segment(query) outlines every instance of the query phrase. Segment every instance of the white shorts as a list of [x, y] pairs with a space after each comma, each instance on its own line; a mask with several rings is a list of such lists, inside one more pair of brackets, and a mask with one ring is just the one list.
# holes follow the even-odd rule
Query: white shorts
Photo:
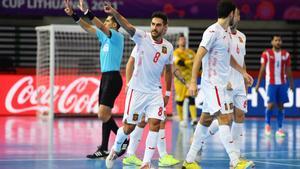
[[233, 106], [241, 110], [245, 113], [247, 113], [247, 97], [244, 89], [242, 88], [236, 88], [232, 90], [226, 90], [225, 95], [225, 111], [233, 112]]
[[235, 107], [241, 110], [245, 113], [247, 113], [247, 96], [243, 85], [242, 88], [238, 88], [233, 90], [233, 101], [234, 107]]
[[128, 89], [126, 96], [125, 109], [124, 108], [123, 122], [127, 121], [127, 123], [132, 124], [136, 124], [140, 123], [143, 116], [144, 114], [147, 121], [150, 118], [158, 119], [163, 121], [164, 120], [165, 120], [164, 108], [164, 104], [163, 97], [161, 93], [143, 93], [139, 91], [131, 89]]
[[219, 111], [221, 111], [222, 114], [228, 114], [229, 112], [225, 110], [225, 92], [226, 88], [225, 87], [215, 86], [213, 85], [209, 82], [205, 80], [202, 80], [201, 83], [201, 89], [203, 93], [204, 98], [203, 103], [203, 107], [202, 112], [209, 113], [211, 114], [209, 115], [213, 115]]
[[225, 93], [225, 102], [224, 104], [226, 113], [228, 114], [229, 113], [233, 113], [234, 108], [233, 103], [233, 90], [227, 90], [226, 88]]

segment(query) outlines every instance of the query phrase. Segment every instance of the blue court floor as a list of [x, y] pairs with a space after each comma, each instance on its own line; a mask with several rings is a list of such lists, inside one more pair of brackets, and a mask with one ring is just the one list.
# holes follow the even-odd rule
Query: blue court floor
[[[90, 160], [85, 158], [86, 154], [94, 152], [101, 139], [101, 123], [95, 119], [73, 119], [55, 119], [53, 127], [53, 131], [49, 129], [47, 122], [38, 119], [34, 117], [0, 117], [0, 169], [100, 169], [105, 168], [105, 160]], [[286, 119], [284, 127], [288, 135], [283, 139], [276, 139], [273, 130], [273, 134], [270, 138], [265, 137], [263, 131], [264, 127], [264, 123], [263, 119], [248, 119], [245, 125], [246, 133], [243, 148], [244, 155], [255, 162], [257, 169], [293, 169], [300, 168], [300, 124], [299, 119]], [[190, 146], [193, 129], [179, 127], [178, 122], [174, 120], [169, 120], [166, 127], [167, 131], [167, 148], [169, 152], [179, 159], [184, 160]], [[203, 153], [201, 164], [203, 169], [218, 169], [229, 168], [229, 160], [220, 142], [217, 134], [208, 140]], [[144, 133], [142, 142], [138, 149], [137, 153], [138, 157], [142, 158], [144, 149], [145, 138], [147, 133]], [[115, 169], [124, 168], [130, 169], [136, 167], [130, 166], [122, 166], [121, 159], [118, 159], [114, 166]], [[157, 169], [158, 157], [157, 151], [154, 156], [153, 167]], [[181, 164], [172, 168], [181, 168]], [[121, 119], [117, 119], [120, 125]], [[113, 140], [115, 136], [111, 134]], [[113, 144], [111, 140], [110, 146]], [[276, 126], [274, 120], [274, 127]]]

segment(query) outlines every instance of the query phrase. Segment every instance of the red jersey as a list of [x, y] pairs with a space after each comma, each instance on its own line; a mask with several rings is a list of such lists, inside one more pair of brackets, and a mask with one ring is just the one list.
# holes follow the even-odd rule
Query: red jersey
[[286, 70], [289, 65], [290, 67], [291, 62], [290, 55], [286, 50], [281, 50], [278, 52], [275, 51], [271, 49], [265, 49], [267, 50], [263, 52], [261, 56], [261, 64], [264, 64], [266, 67], [266, 84], [285, 84], [286, 82]]

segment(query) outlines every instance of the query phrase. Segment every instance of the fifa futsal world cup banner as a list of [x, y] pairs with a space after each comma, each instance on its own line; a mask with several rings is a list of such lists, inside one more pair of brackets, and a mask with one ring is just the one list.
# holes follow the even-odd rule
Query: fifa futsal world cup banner
[[[17, 75], [0, 75], [0, 79], [5, 79], [1, 85], [0, 94], [1, 105], [0, 106], [0, 115], [36, 115], [37, 111], [47, 112], [49, 109], [49, 103], [50, 93], [49, 88], [45, 85], [36, 86], [36, 80], [35, 76]], [[98, 100], [99, 86], [100, 82], [98, 77], [87, 76], [73, 77], [67, 76], [69, 77], [56, 77], [54, 92], [54, 113], [71, 114], [96, 114], [98, 111]], [[123, 115], [125, 103], [125, 84], [122, 89], [122, 90], [115, 102], [114, 108], [112, 110], [113, 114], [118, 115]], [[171, 115], [172, 109], [172, 96], [166, 108], [166, 113]], [[123, 85], [125, 83], [125, 77], [123, 74]]]
[[[153, 11], [162, 10], [171, 18], [182, 18], [205, 19], [216, 19], [216, 10], [217, 0], [162, 0], [164, 1], [156, 0], [111, 0], [112, 5], [128, 18], [149, 18]], [[257, 20], [300, 20], [300, 9], [299, 0], [255, 0], [238, 0], [236, 3], [240, 10], [242, 19]], [[0, 15], [7, 16], [5, 15], [20, 16], [66, 16], [63, 10], [64, 8], [64, 0], [0, 0]], [[103, 12], [103, 8], [105, 0], [85, 0], [89, 8], [98, 16], [104, 17], [107, 15]], [[76, 11], [77, 5], [79, 0], [71, 0], [73, 3], [73, 7]]]

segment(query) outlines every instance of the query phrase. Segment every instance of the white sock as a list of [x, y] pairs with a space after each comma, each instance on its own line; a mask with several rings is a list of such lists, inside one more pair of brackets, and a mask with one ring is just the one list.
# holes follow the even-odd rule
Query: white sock
[[196, 129], [194, 133], [193, 140], [192, 144], [187, 155], [186, 160], [189, 163], [194, 162], [197, 154], [201, 148], [204, 143], [205, 139], [206, 136], [208, 131], [208, 127], [204, 126], [199, 123], [198, 122]]
[[128, 157], [135, 154], [137, 148], [138, 148], [143, 132], [144, 128], [139, 128], [141, 127], [136, 126], [134, 130], [130, 135], [130, 141], [128, 147], [127, 152], [126, 152]]
[[219, 126], [219, 130], [220, 134], [219, 135], [222, 143], [226, 150], [227, 154], [228, 154], [230, 159], [234, 166], [239, 162], [239, 157], [235, 151], [234, 150], [234, 140], [233, 142], [232, 137], [230, 131], [230, 127], [227, 125], [221, 125]]
[[117, 135], [115, 139], [114, 145], [113, 146], [113, 150], [117, 152], [120, 152], [121, 151], [121, 147], [123, 143], [125, 140], [126, 139], [128, 138], [128, 135], [125, 134], [123, 128], [124, 127], [120, 127], [118, 130]]
[[244, 124], [243, 123], [239, 123], [233, 122], [232, 125], [231, 130], [232, 138], [234, 142], [236, 151], [239, 157], [240, 157], [241, 153], [241, 148], [243, 140], [243, 128]]
[[212, 135], [213, 135], [218, 132], [219, 129], [219, 125], [218, 120], [213, 120], [213, 121], [209, 127], [208, 137]]
[[158, 132], [150, 131], [149, 131], [146, 141], [145, 154], [144, 152], [143, 164], [148, 163], [150, 163], [152, 158], [155, 151], [155, 150], [157, 143]]
[[157, 144], [158, 151], [161, 158], [165, 156], [166, 154], [167, 156], [166, 144], [165, 129], [161, 129], [160, 128], [159, 133]]

